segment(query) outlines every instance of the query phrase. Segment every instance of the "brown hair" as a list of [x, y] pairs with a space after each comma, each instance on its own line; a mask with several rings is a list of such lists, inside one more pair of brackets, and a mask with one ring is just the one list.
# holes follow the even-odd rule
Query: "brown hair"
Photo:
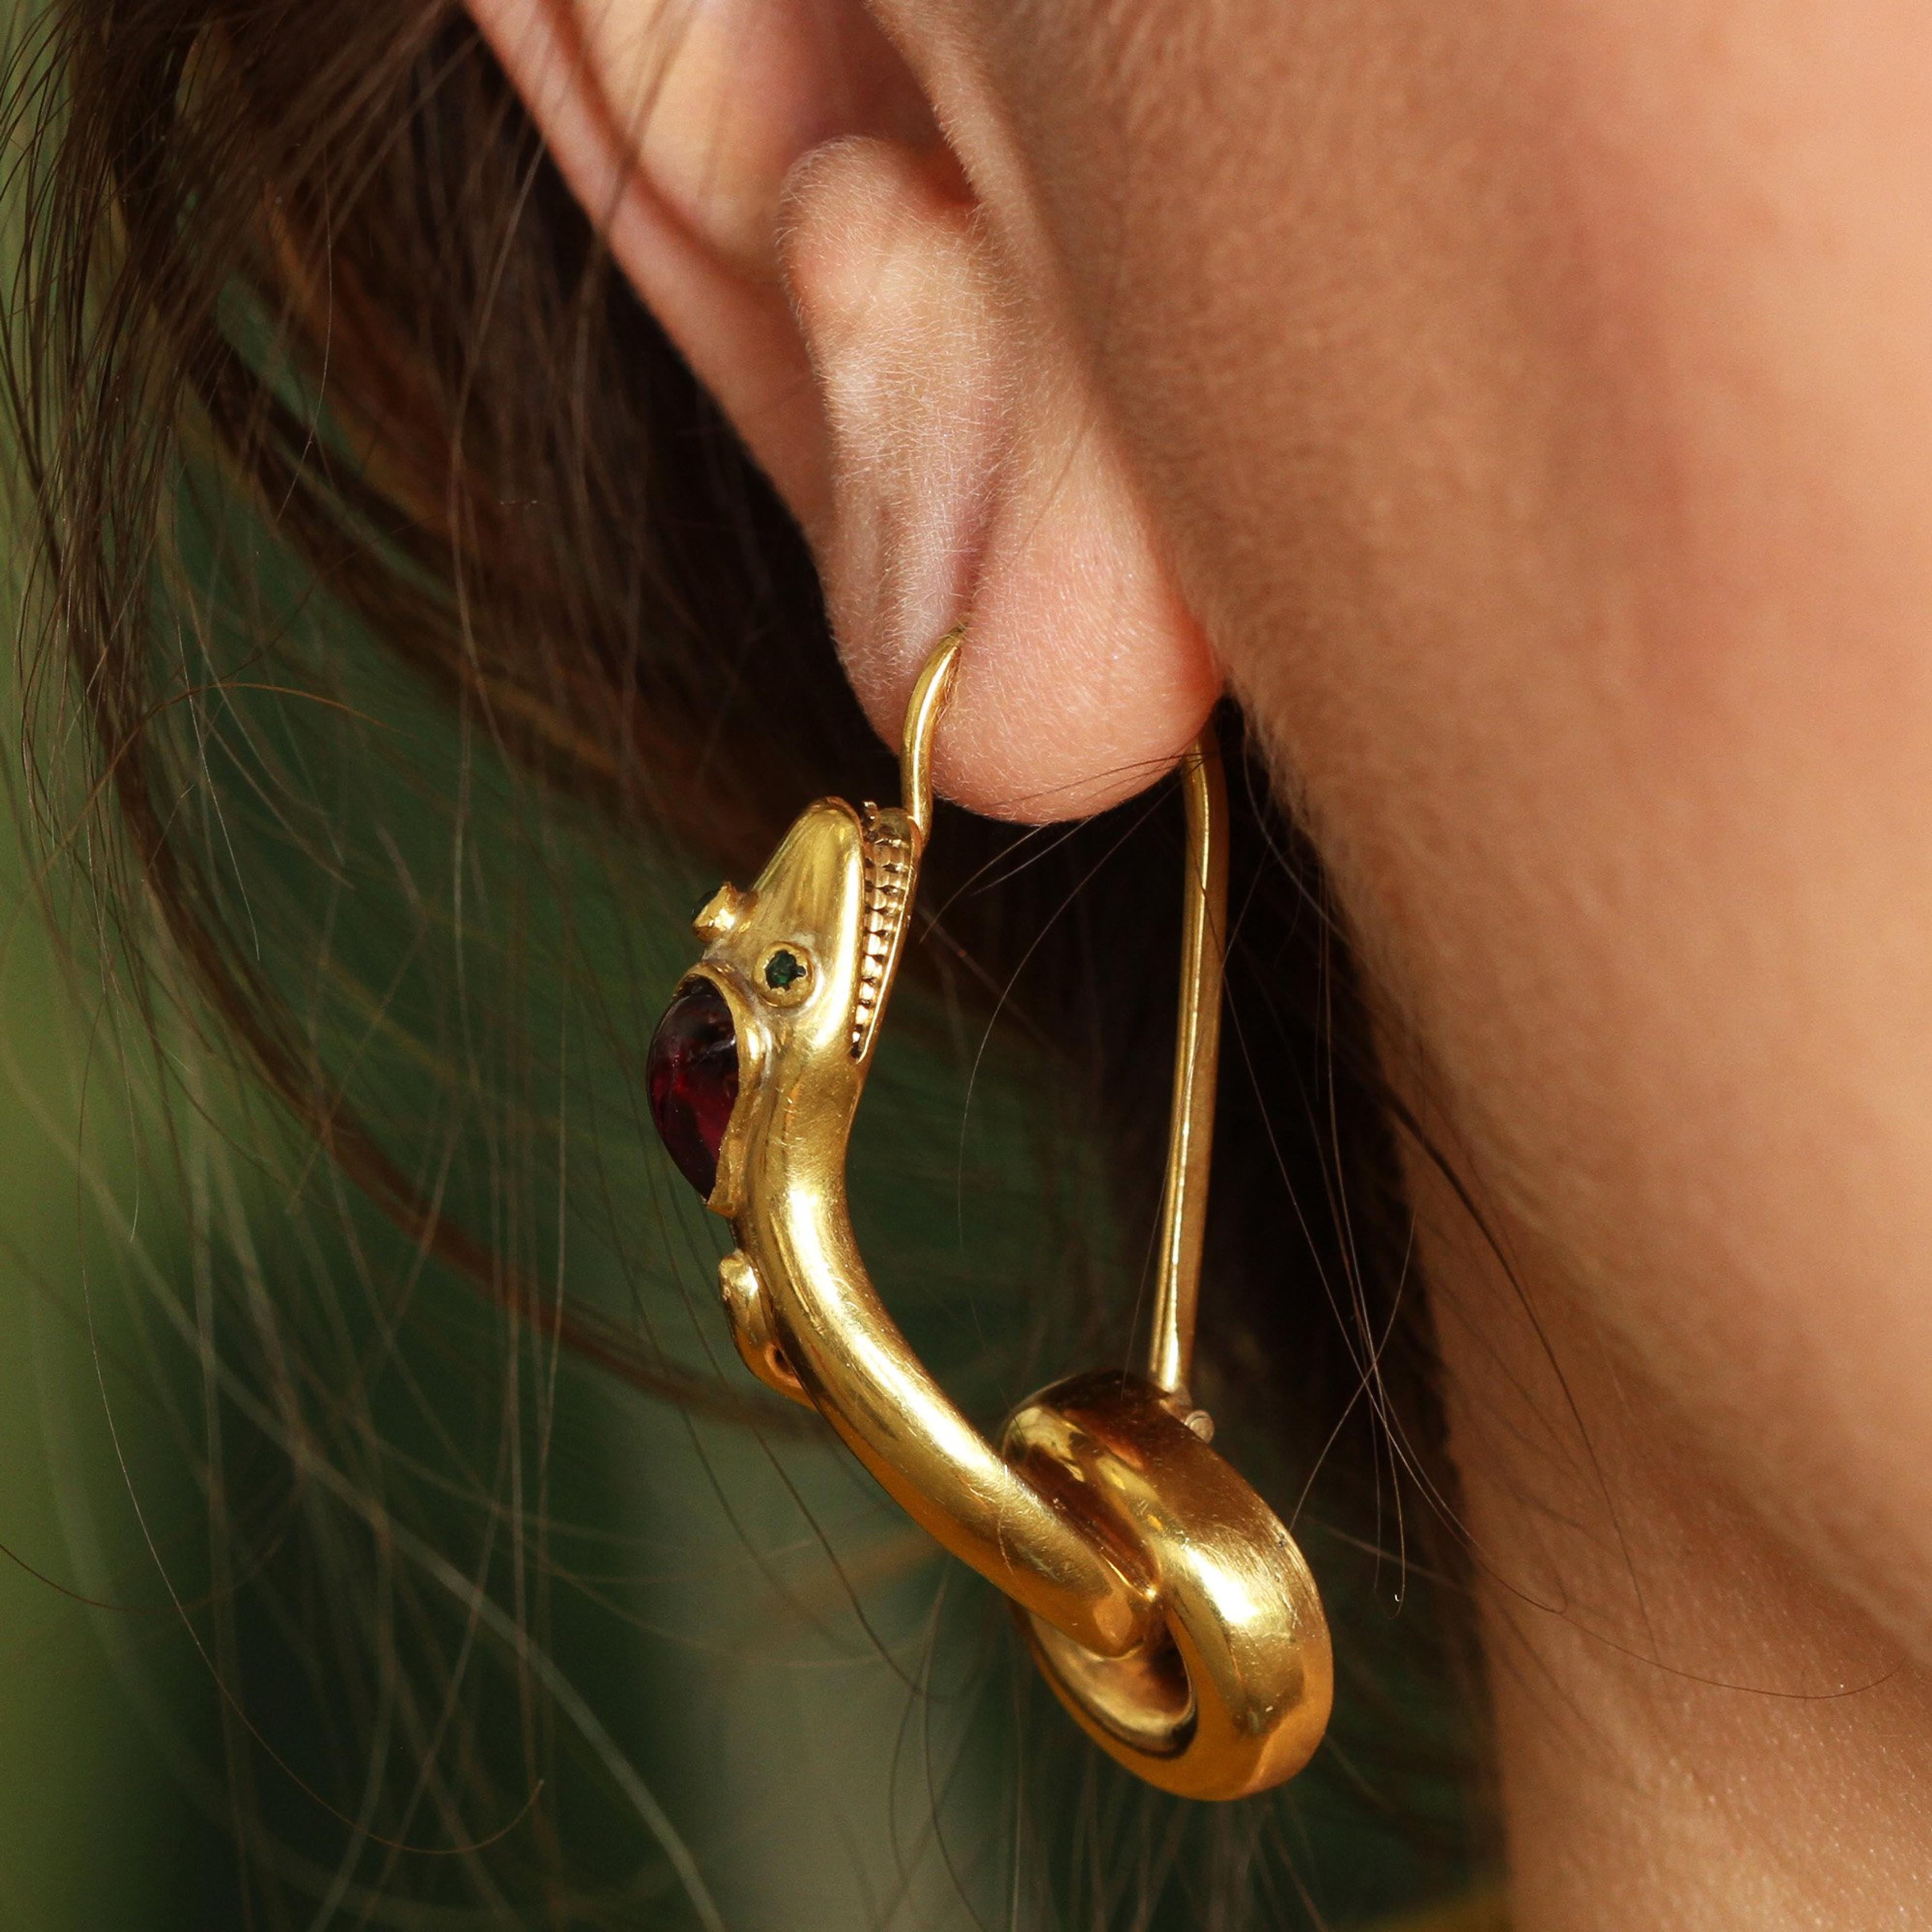
[[[40, 824], [90, 861], [106, 946], [152, 1001], [163, 953], [184, 968], [182, 1010], [231, 1042], [342, 1178], [426, 1254], [551, 1339], [640, 1389], [773, 1429], [791, 1426], [739, 1384], [680, 1365], [624, 1310], [561, 1293], [499, 1213], [473, 1226], [412, 1134], [431, 1087], [465, 1078], [429, 1005], [385, 1004], [383, 965], [346, 966], [331, 890], [364, 757], [441, 796], [370, 707], [363, 637], [411, 674], [386, 686], [400, 716], [426, 690], [454, 724], [451, 784], [500, 790], [501, 816], [539, 850], [562, 824], [631, 917], [674, 932], [663, 879], [750, 871], [798, 806], [819, 792], [880, 796], [891, 770], [842, 682], [799, 534], [605, 254], [461, 10], [424, 0], [57, 1], [15, 55], [18, 268], [4, 373], [38, 559], [24, 690]], [[1330, 1595], [1387, 1599], [1399, 1515], [1448, 1522], [1439, 1424], [1391, 1133], [1349, 962], [1312, 854], [1278, 812], [1256, 760], [1239, 752], [1231, 1006], [1203, 1350], [1238, 1439], [1270, 1437], [1290, 1502], [1311, 1474]], [[1131, 806], [1094, 826], [1025, 839], [952, 815], [936, 844], [930, 902], [943, 910], [919, 953], [930, 1027], [982, 1024], [1022, 968], [1023, 1050], [1050, 1066], [1053, 1128], [1101, 1144], [1120, 1223], [1138, 1237], [1158, 1159], [1173, 969], [1167, 897], [1108, 856], [1130, 840], [1175, 844], [1166, 812]], [[410, 1111], [370, 1088], [349, 1029], [317, 1024], [324, 997], [427, 1040]], [[1384, 1654], [1341, 1693], [1370, 1715], [1352, 1749], [1388, 1732]], [[1100, 1266], [1086, 1328], [1118, 1347], [1128, 1310]], [[608, 1016], [619, 1051], [662, 986], [644, 985], [638, 1010]], [[1341, 1660], [1370, 1654], [1342, 1613]]]

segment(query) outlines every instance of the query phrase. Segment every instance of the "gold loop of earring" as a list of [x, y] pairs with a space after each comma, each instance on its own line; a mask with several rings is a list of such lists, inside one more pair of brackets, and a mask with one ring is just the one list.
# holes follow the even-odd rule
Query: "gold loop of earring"
[[956, 671], [962, 632], [954, 631], [933, 652], [908, 706], [900, 807], [818, 801], [796, 820], [749, 892], [722, 886], [694, 922], [706, 951], [681, 986], [652, 1043], [649, 1080], [652, 1114], [679, 1166], [732, 1228], [736, 1246], [720, 1266], [721, 1289], [736, 1346], [751, 1370], [780, 1394], [817, 1408], [890, 1495], [932, 1535], [1010, 1596], [1054, 1692], [1095, 1742], [1151, 1784], [1192, 1798], [1230, 1798], [1278, 1784], [1305, 1764], [1325, 1730], [1333, 1691], [1328, 1630], [1313, 1580], [1286, 1528], [1208, 1442], [1212, 1426], [1188, 1392], [1211, 1145], [1226, 897], [1226, 787], [1211, 730], [1190, 754], [1185, 778], [1189, 830], [1180, 1017], [1153, 1333], [1142, 1373], [1076, 1376], [1030, 1398], [1009, 1419], [997, 1451], [962, 1414], [914, 1356], [874, 1292], [851, 1231], [844, 1180], [848, 1139], [904, 942], [932, 814], [931, 746]]

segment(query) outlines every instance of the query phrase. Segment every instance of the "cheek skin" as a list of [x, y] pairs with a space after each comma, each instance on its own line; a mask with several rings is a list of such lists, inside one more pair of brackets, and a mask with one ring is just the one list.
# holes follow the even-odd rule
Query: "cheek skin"
[[1384, 1003], [1396, 1070], [1444, 1120], [1533, 1284], [1590, 1310], [1630, 1349], [1707, 1454], [1814, 1564], [1924, 1660], [1932, 1652], [1932, 22], [1903, 4], [1474, 0], [1467, 8], [1239, 0], [1204, 9], [1164, 1], [1128, 32], [1105, 7], [985, 13], [1016, 143], [1074, 280], [1106, 390], [1216, 648], [1272, 739], [1334, 868]]

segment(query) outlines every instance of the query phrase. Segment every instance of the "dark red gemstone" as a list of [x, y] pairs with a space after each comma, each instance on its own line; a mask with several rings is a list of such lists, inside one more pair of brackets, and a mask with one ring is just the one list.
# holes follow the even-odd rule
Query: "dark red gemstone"
[[707, 1200], [715, 1187], [719, 1151], [737, 1095], [739, 1072], [734, 1025], [724, 996], [710, 980], [694, 978], [682, 988], [659, 1022], [652, 1040], [647, 1065], [647, 1091], [650, 1110], [660, 1136], [681, 1173]]

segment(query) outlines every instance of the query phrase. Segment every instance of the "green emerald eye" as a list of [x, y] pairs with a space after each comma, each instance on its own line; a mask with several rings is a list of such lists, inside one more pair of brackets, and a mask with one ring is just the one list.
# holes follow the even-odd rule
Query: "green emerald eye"
[[764, 974], [766, 986], [775, 992], [785, 992], [807, 978], [809, 969], [806, 962], [790, 950], [782, 947], [775, 950], [765, 962]]

